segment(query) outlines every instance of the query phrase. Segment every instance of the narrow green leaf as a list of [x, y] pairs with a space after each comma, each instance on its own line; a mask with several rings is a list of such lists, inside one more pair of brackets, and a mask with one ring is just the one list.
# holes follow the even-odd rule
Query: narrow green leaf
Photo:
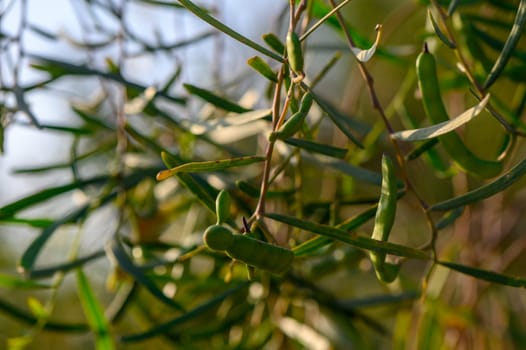
[[283, 55], [285, 51], [285, 46], [283, 42], [273, 33], [267, 33], [262, 36], [262, 38], [268, 46], [274, 50], [274, 51], [280, 55]]
[[451, 269], [473, 277], [490, 282], [509, 286], [516, 287], [526, 288], [526, 279], [519, 278], [513, 277], [490, 271], [472, 267], [455, 263], [450, 262], [438, 261], [438, 264], [442, 265]]
[[483, 85], [483, 89], [488, 89], [497, 79], [503, 70], [507, 63], [520, 38], [523, 33], [526, 22], [526, 0], [520, 0], [513, 26], [502, 50]]
[[323, 236], [316, 236], [296, 246], [291, 249], [293, 252], [295, 257], [299, 257], [308, 256], [312, 255], [320, 249], [332, 243], [333, 243], [334, 239]]
[[232, 115], [230, 114], [223, 118], [219, 118], [205, 121], [194, 121], [186, 120], [182, 121], [182, 125], [191, 133], [194, 135], [199, 135], [208, 134], [208, 136], [212, 135], [215, 133], [223, 133], [230, 129], [228, 127], [235, 127], [251, 123], [261, 119], [265, 119], [270, 120], [271, 113], [271, 109], [260, 109], [258, 110], [252, 110], [248, 112]]
[[17, 104], [17, 109], [24, 112], [29, 118], [32, 123], [38, 128], [41, 128], [39, 121], [31, 110], [29, 106], [26, 102], [24, 93], [22, 89], [18, 86], [15, 86], [12, 92], [14, 93]]
[[412, 301], [420, 297], [420, 292], [416, 291], [409, 291], [405, 292], [400, 292], [395, 294], [375, 295], [357, 299], [346, 300], [341, 302], [344, 305], [351, 308], [358, 308], [379, 306], [389, 304], [393, 304], [398, 305], [403, 302], [408, 301]]
[[253, 56], [247, 60], [248, 65], [254, 69], [256, 71], [269, 80], [276, 83], [278, 82], [277, 75], [268, 64], [261, 57], [257, 56]]
[[183, 6], [207, 23], [236, 40], [267, 56], [273, 58], [279, 62], [283, 62], [283, 58], [280, 56], [260, 45], [235, 31], [231, 28], [225, 25], [218, 20], [211, 16], [208, 12], [197, 6], [189, 0], [178, 0]]
[[24, 273], [30, 273], [41, 251], [46, 243], [59, 227], [66, 223], [74, 222], [84, 217], [88, 214], [90, 206], [91, 205], [87, 204], [71, 212], [71, 213], [56, 221], [51, 225], [42, 230], [39, 236], [33, 240], [29, 246], [24, 252], [19, 263], [19, 269]]
[[[0, 299], [0, 309], [2, 312], [7, 314], [14, 319], [21, 321], [27, 324], [36, 325], [40, 322], [34, 316], [24, 310], [20, 309], [18, 306], [12, 305], [4, 300]], [[73, 333], [84, 333], [89, 331], [89, 327], [85, 324], [71, 323], [66, 323], [54, 322], [49, 320], [42, 325], [43, 329], [51, 331]]]
[[[52, 75], [55, 78], [68, 75], [91, 76], [97, 76], [120, 83], [131, 89], [135, 90], [139, 93], [144, 92], [148, 87], [126, 80], [122, 75], [109, 72], [105, 72], [90, 68], [85, 65], [79, 64], [75, 64], [28, 53], [27, 57], [32, 58], [38, 62], [30, 65], [36, 69], [45, 71]], [[157, 91], [155, 97], [160, 96], [177, 104], [186, 104], [186, 99], [181, 97], [169, 95], [161, 91]]]
[[419, 250], [412, 248], [392, 243], [379, 241], [370, 238], [353, 235], [344, 230], [330, 226], [320, 224], [298, 219], [294, 217], [281, 215], [282, 214], [265, 214], [266, 217], [298, 228], [343, 242], [355, 247], [371, 251], [416, 259], [430, 259], [429, 254]]
[[108, 322], [105, 317], [103, 310], [92, 289], [86, 277], [80, 268], [78, 269], [76, 274], [77, 278], [77, 285], [78, 295], [85, 315], [89, 325], [96, 338], [96, 350], [108, 350], [115, 349], [114, 343], [110, 334]]
[[[51, 131], [62, 132], [72, 134], [78, 136], [85, 136], [93, 134], [93, 130], [92, 130], [88, 128], [80, 128], [68, 126], [60, 125], [44, 124], [40, 123], [39, 128], [43, 130], [47, 130]], [[22, 125], [29, 125], [31, 124], [23, 123], [19, 123]]]
[[312, 92], [308, 86], [302, 82], [301, 84], [302, 88], [303, 88], [310, 92], [313, 98], [316, 103], [329, 117], [333, 122], [338, 129], [353, 143], [363, 150], [364, 146], [358, 139], [349, 129], [353, 127], [361, 128], [360, 124], [354, 122], [348, 116], [344, 116], [336, 112], [328, 103]]
[[35, 281], [31, 280], [21, 279], [20, 278], [4, 274], [0, 274], [0, 287], [8, 288], [23, 289], [46, 289], [51, 287], [50, 285], [39, 283]]
[[112, 179], [108, 175], [99, 176], [84, 180], [74, 182], [64, 185], [48, 188], [28, 196], [6, 205], [0, 208], [0, 218], [7, 217], [11, 217], [21, 210], [46, 201], [57, 196], [75, 189], [81, 189], [90, 185], [103, 185]]
[[71, 261], [50, 266], [44, 267], [36, 267], [31, 270], [28, 277], [32, 279], [48, 278], [59, 272], [65, 273], [73, 269], [78, 268], [84, 266], [88, 263], [100, 258], [106, 256], [105, 250], [100, 250], [93, 253], [83, 257], [77, 258]]
[[166, 333], [175, 327], [181, 325], [198, 317], [221, 304], [227, 298], [241, 289], [247, 286], [249, 282], [248, 281], [238, 285], [215, 297], [210, 299], [198, 306], [176, 318], [156, 326], [151, 329], [144, 332], [134, 334], [126, 335], [121, 338], [121, 341], [126, 342], [133, 342], [142, 341]]
[[184, 88], [191, 94], [199, 97], [215, 106], [224, 110], [237, 113], [243, 113], [248, 112], [251, 110], [238, 105], [238, 104], [219, 96], [211, 91], [189, 84], [183, 84]]
[[144, 169], [138, 169], [134, 172], [121, 179], [120, 186], [116, 187], [113, 191], [105, 195], [93, 203], [89, 203], [74, 210], [65, 216], [57, 220], [51, 225], [42, 230], [39, 236], [34, 239], [25, 251], [22, 256], [19, 263], [19, 269], [25, 273], [30, 273], [42, 249], [46, 243], [59, 227], [67, 223], [74, 223], [86, 217], [90, 210], [103, 207], [111, 202], [122, 190], [126, 190], [135, 186], [146, 177], [152, 177], [154, 173], [157, 169], [146, 168]]
[[[309, 255], [313, 253], [319, 249], [332, 243], [334, 240], [325, 236], [316, 236], [291, 249], [296, 257], [304, 256]], [[377, 209], [377, 203], [370, 208], [355, 216], [337, 225], [336, 228], [346, 231], [351, 231], [356, 229], [361, 226], [374, 217]]]
[[[210, 184], [194, 174], [186, 173], [179, 173], [175, 175], [180, 182], [191, 192], [212, 212], [215, 213], [215, 198], [218, 191], [210, 185]], [[161, 155], [163, 161], [167, 167], [177, 167], [180, 163], [173, 155], [163, 151]]]
[[440, 230], [452, 224], [461, 216], [464, 211], [464, 207], [459, 207], [445, 213], [443, 216], [435, 225], [436, 230]]
[[152, 0], [140, 0], [140, 2], [157, 6], [164, 6], [177, 9], [183, 9], [185, 8], [181, 5], [177, 4], [172, 1]]
[[[253, 198], [259, 198], [260, 194], [260, 189], [255, 187], [247, 182], [242, 180], [236, 180], [236, 187], [243, 192], [249, 196]], [[278, 198], [289, 197], [295, 194], [297, 192], [293, 189], [289, 190], [281, 190], [283, 191], [275, 190], [269, 190], [266, 194], [266, 198]]]
[[429, 18], [433, 28], [435, 32], [441, 41], [447, 46], [451, 49], [456, 49], [456, 44], [441, 30], [439, 25], [438, 24], [435, 20], [431, 11], [432, 10], [428, 10], [428, 18]]
[[409, 161], [412, 160], [416, 159], [424, 153], [425, 153], [431, 149], [436, 145], [438, 144], [438, 139], [434, 138], [435, 139], [431, 139], [427, 140], [411, 151], [407, 154], [406, 153], [405, 159]]
[[[303, 41], [311, 34], [320, 26], [328, 20], [333, 15], [350, 2], [352, 0], [345, 0], [333, 8], [329, 11], [314, 24], [301, 36], [300, 40]], [[317, 6], [315, 3], [314, 8], [318, 7], [319, 5]]]
[[495, 180], [474, 190], [461, 195], [433, 205], [429, 209], [433, 211], [439, 211], [450, 210], [459, 207], [482, 200], [502, 191], [520, 179], [526, 172], [526, 159], [522, 159], [518, 164]]
[[363, 182], [379, 186], [381, 185], [381, 174], [376, 172], [353, 165], [347, 162], [342, 160], [330, 159], [321, 159], [317, 157], [316, 158], [312, 157], [312, 160], [322, 167], [328, 167], [341, 172], [352, 177], [357, 180]]
[[310, 152], [317, 153], [325, 155], [336, 158], [343, 159], [347, 153], [347, 149], [339, 148], [307, 140], [295, 138], [289, 138], [284, 140], [287, 144], [300, 148], [301, 148]]
[[164, 180], [169, 177], [173, 176], [179, 173], [192, 172], [204, 172], [217, 171], [233, 167], [237, 167], [252, 164], [258, 162], [264, 161], [266, 157], [250, 156], [243, 157], [220, 160], [199, 162], [192, 162], [183, 164], [178, 166], [171, 169], [160, 171], [157, 175], [157, 180], [160, 181]]
[[445, 134], [451, 132], [472, 120], [483, 111], [489, 100], [491, 94], [487, 94], [477, 105], [468, 109], [456, 117], [444, 122], [439, 123], [428, 127], [401, 131], [390, 134], [394, 138], [403, 141], [421, 141], [431, 139]]
[[[215, 198], [218, 192], [218, 190], [214, 188], [206, 181], [195, 174], [185, 173], [178, 173], [176, 176], [180, 183], [195, 195], [198, 200], [201, 201], [213, 214], [215, 211]], [[150, 149], [156, 152], [161, 153], [161, 157], [166, 167], [171, 168], [181, 165], [184, 161], [179, 156], [170, 153], [156, 142], [138, 132], [128, 124], [125, 129], [131, 136]]]
[[184, 312], [184, 308], [172, 299], [167, 297], [157, 285], [145, 274], [141, 268], [135, 265], [122, 245], [118, 238], [115, 238], [106, 244], [106, 250], [108, 255], [113, 258], [116, 263], [118, 263], [121, 269], [132, 276], [136, 282], [140, 284], [144, 287], [154, 296], [165, 304], [178, 310]]
[[54, 222], [54, 220], [43, 218], [28, 218], [6, 217], [1, 217], [0, 215], [0, 222], [14, 224], [24, 224], [37, 228], [42, 228], [42, 229], [50, 225]]
[[72, 110], [89, 126], [91, 126], [97, 128], [101, 128], [106, 130], [115, 131], [115, 126], [111, 125], [105, 120], [101, 118], [84, 111], [83, 112], [80, 108], [72, 107]]
[[37, 26], [33, 24], [28, 24], [27, 28], [34, 32], [35, 33], [40, 35], [45, 38], [50, 40], [55, 41], [59, 39], [57, 34], [51, 32], [39, 26]]

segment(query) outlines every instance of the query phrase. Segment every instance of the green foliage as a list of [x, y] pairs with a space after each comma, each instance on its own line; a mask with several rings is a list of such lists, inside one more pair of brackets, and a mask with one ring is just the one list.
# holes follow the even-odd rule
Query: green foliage
[[[220, 10], [202, 7], [189, 0], [174, 2], [139, 0], [132, 5], [190, 18], [208, 28], [200, 34], [170, 44], [158, 31], [151, 41], [136, 33], [127, 18], [127, 7], [87, 1], [83, 5], [92, 10], [82, 25], [84, 42], [40, 26], [25, 19], [26, 6], [20, 8], [22, 19], [18, 34], [0, 28], [1, 59], [7, 61], [0, 79], [0, 149], [6, 157], [17, 127], [68, 137], [68, 159], [11, 169], [16, 177], [56, 176], [52, 184], [34, 189], [14, 200], [0, 202], [0, 222], [7, 233], [16, 226], [26, 228], [28, 241], [4, 244], [0, 290], [1, 348], [22, 349], [76, 341], [77, 335], [89, 335], [79, 348], [174, 349], [426, 348], [468, 348], [487, 343], [489, 348], [520, 348], [524, 341], [523, 265], [526, 248], [521, 187], [526, 171], [524, 147], [526, 96], [526, 42], [523, 35], [526, 18], [526, 1], [402, 1], [378, 9], [375, 1], [284, 1], [282, 15], [259, 32], [262, 44], [223, 21]], [[76, 95], [68, 100], [71, 114], [60, 123], [45, 121], [46, 112], [32, 106], [32, 95], [45, 92], [54, 96], [86, 83], [97, 84], [98, 96]], [[25, 33], [81, 51], [88, 60], [48, 56], [24, 43]], [[169, 58], [177, 67], [155, 66], [151, 77], [141, 70], [142, 78], [129, 72], [136, 57]], [[234, 72], [232, 62], [222, 59], [225, 37], [239, 49], [246, 66]], [[203, 55], [202, 43], [214, 48], [211, 70], [199, 68], [203, 76], [188, 73]], [[35, 73], [37, 81], [28, 82], [19, 71]], [[99, 21], [102, 12], [117, 30]], [[248, 4], [235, 15], [249, 14], [252, 7]], [[75, 277], [76, 288], [68, 287], [69, 276]], [[61, 252], [54, 251], [59, 240]]]

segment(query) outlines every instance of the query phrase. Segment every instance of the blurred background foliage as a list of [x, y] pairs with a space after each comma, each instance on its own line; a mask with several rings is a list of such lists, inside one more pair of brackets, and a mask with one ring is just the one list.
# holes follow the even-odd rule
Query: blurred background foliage
[[[524, 253], [526, 248], [523, 191], [526, 88], [526, 40], [521, 37], [526, 19], [526, 0], [343, 1], [339, 14], [329, 13], [337, 4], [332, 1], [210, 1], [206, 2], [139, 0], [98, 0], [60, 1], [0, 0], [0, 182], [0, 228], [3, 242], [0, 257], [0, 347], [11, 349], [47, 349], [59, 345], [66, 349], [393, 349], [519, 349], [526, 343]], [[464, 169], [436, 136], [415, 143], [393, 136], [395, 132], [429, 126], [414, 64], [425, 42], [437, 61], [439, 90], [450, 117], [459, 115], [491, 92], [488, 104], [476, 119], [454, 130], [476, 157], [502, 162], [503, 171], [487, 180], [474, 169]], [[282, 276], [251, 268], [203, 245], [203, 232], [216, 222], [216, 195], [226, 189], [231, 199], [225, 226], [238, 233], [249, 233], [257, 239], [292, 249], [296, 258]], [[383, 224], [375, 214], [381, 195], [398, 196], [394, 226], [387, 231], [391, 245], [369, 239]], [[315, 101], [295, 136], [274, 140], [269, 135], [300, 108], [300, 98], [309, 90]], [[293, 72], [282, 47], [292, 27], [302, 40], [303, 68]], [[378, 281], [369, 251], [386, 255], [400, 270], [392, 283]], [[383, 154], [395, 160], [396, 193], [381, 192]], [[173, 175], [161, 182], [155, 174], [184, 163], [225, 160]], [[244, 156], [264, 156], [238, 165], [235, 159]], [[276, 251], [268, 259], [284, 260]]]

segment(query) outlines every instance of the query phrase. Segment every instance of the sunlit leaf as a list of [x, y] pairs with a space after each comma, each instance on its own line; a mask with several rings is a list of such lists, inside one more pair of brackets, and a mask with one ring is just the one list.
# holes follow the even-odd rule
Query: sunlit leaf
[[476, 106], [470, 108], [451, 120], [436, 124], [428, 127], [410, 130], [399, 131], [390, 135], [394, 138], [404, 141], [419, 141], [426, 140], [440, 136], [453, 131], [456, 129], [472, 120], [483, 111], [490, 98], [488, 93]]
[[372, 46], [368, 49], [361, 49], [353, 47], [351, 49], [357, 60], [361, 62], [367, 62], [372, 58], [375, 53], [381, 37], [382, 27], [381, 25], [377, 25], [376, 29], [375, 27], [376, 33], [376, 37], [375, 41]]
[[186, 163], [171, 169], [160, 171], [157, 175], [157, 180], [160, 181], [179, 173], [196, 172], [206, 172], [215, 171], [252, 164], [258, 162], [264, 161], [266, 159], [264, 157], [252, 156], [247, 156], [245, 157], [234, 158], [228, 159], [211, 161], [195, 162]]

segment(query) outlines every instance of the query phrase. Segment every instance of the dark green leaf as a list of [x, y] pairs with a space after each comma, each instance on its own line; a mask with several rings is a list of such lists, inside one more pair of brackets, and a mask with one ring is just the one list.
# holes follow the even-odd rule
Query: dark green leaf
[[10, 217], [14, 215], [19, 211], [48, 200], [64, 193], [77, 189], [81, 189], [90, 185], [103, 185], [112, 179], [108, 176], [98, 176], [93, 178], [75, 182], [64, 185], [48, 188], [38, 192], [6, 205], [0, 208], [0, 217]]
[[125, 250], [118, 238], [115, 238], [108, 242], [106, 246], [107, 253], [112, 257], [122, 270], [133, 276], [134, 280], [148, 290], [155, 297], [167, 305], [180, 311], [184, 311], [183, 307], [172, 299], [167, 297], [162, 291], [143, 271], [139, 266], [136, 266]]
[[[0, 300], [0, 310], [5, 313], [14, 318], [27, 324], [34, 325], [40, 324], [39, 320], [29, 313], [1, 299]], [[41, 325], [45, 330], [60, 332], [77, 333], [85, 333], [89, 331], [89, 327], [85, 324], [73, 323], [66, 323], [54, 322], [49, 320]]]
[[490, 271], [472, 267], [455, 263], [449, 262], [439, 261], [438, 263], [441, 265], [470, 276], [483, 280], [490, 282], [509, 286], [516, 287], [526, 288], [526, 279], [519, 278], [513, 277]]
[[504, 190], [520, 179], [526, 172], [526, 159], [522, 159], [517, 165], [501, 176], [492, 182], [459, 196], [432, 205], [429, 209], [433, 211], [440, 211], [449, 210], [479, 201], [489, 197]]
[[365, 237], [353, 235], [344, 230], [329, 226], [298, 219], [294, 217], [277, 214], [265, 214], [265, 216], [277, 221], [314, 233], [340, 241], [359, 248], [371, 251], [417, 259], [430, 259], [429, 254], [416, 249], [392, 243], [379, 241]]
[[311, 141], [302, 139], [294, 138], [289, 138], [284, 140], [286, 143], [296, 147], [304, 149], [310, 152], [317, 153], [325, 155], [336, 158], [343, 159], [347, 153], [347, 149], [340, 148], [318, 143]]
[[[131, 82], [127, 80], [119, 74], [101, 71], [87, 67], [86, 65], [78, 64], [74, 64], [37, 55], [30, 54], [26, 55], [39, 63], [31, 64], [33, 68], [45, 71], [49, 73], [54, 77], [59, 77], [68, 75], [87, 76], [98, 76], [113, 81], [124, 84], [125, 86], [138, 92], [144, 92], [148, 87], [135, 83]], [[177, 104], [185, 104], [187, 100], [181, 97], [172, 96], [161, 91], [157, 91], [155, 96], [160, 96]]]
[[526, 0], [520, 0], [516, 15], [515, 21], [503, 48], [500, 54], [490, 72], [486, 80], [483, 85], [483, 89], [487, 89], [495, 82], [506, 65], [522, 34], [523, 34], [526, 21]]
[[44, 267], [34, 267], [29, 273], [29, 278], [35, 279], [44, 278], [48, 278], [59, 272], [64, 273], [76, 268], [84, 266], [88, 263], [100, 258], [106, 256], [105, 250], [100, 250], [93, 253], [83, 257], [77, 258], [71, 261], [50, 266]]
[[248, 281], [238, 285], [215, 297], [210, 299], [202, 304], [187, 312], [181, 316], [156, 326], [153, 328], [147, 331], [135, 334], [125, 335], [120, 339], [124, 342], [132, 342], [141, 341], [160, 335], [165, 334], [173, 328], [186, 322], [198, 317], [211, 309], [216, 307], [231, 295], [248, 285]]
[[428, 14], [428, 16], [432, 24], [434, 30], [437, 35], [442, 42], [451, 49], [455, 49], [456, 48], [456, 44], [441, 30], [439, 25], [438, 24], [435, 20], [431, 11], [429, 9]]

